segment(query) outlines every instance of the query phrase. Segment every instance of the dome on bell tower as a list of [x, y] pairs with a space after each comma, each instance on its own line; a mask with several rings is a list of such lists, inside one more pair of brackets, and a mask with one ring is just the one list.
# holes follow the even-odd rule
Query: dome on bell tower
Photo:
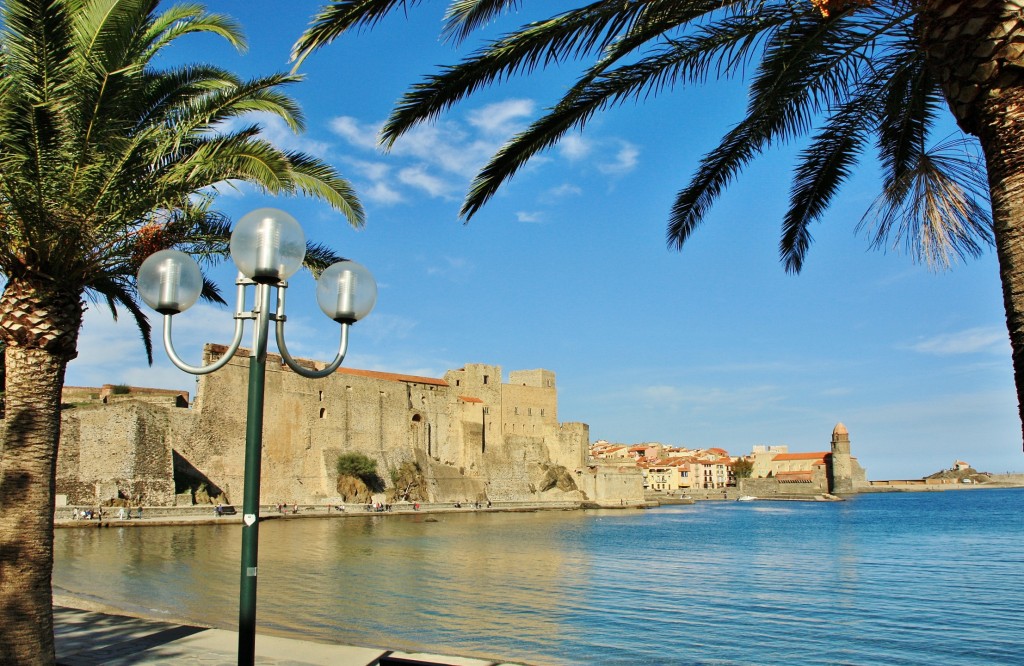
[[835, 427], [833, 431], [833, 436], [838, 435], [849, 435], [848, 431], [845, 425], [840, 422]]

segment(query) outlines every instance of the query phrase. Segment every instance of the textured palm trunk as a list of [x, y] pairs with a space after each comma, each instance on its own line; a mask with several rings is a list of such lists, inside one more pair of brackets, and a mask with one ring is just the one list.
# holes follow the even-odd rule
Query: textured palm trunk
[[1024, 428], [1024, 19], [1024, 0], [926, 0], [922, 6], [920, 32], [929, 65], [943, 88], [948, 103], [962, 129], [979, 138], [986, 159], [995, 235], [1021, 422]]
[[60, 431], [60, 401], [66, 364], [74, 355], [83, 312], [79, 294], [50, 289], [45, 283], [10, 280], [0, 300], [0, 334], [6, 343], [6, 415], [0, 443], [0, 635], [0, 664], [34, 665], [55, 663], [51, 579], [53, 560], [53, 523], [57, 448]]

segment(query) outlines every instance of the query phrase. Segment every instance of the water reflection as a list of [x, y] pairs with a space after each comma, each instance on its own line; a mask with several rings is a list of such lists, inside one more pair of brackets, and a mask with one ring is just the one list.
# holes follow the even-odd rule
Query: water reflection
[[[841, 504], [715, 502], [645, 511], [617, 511], [381, 516], [267, 521], [260, 529], [259, 631], [294, 634], [359, 645], [425, 649], [546, 664], [870, 664], [1019, 664], [1024, 628], [1018, 606], [1024, 589], [1024, 491], [987, 491], [866, 496]], [[120, 607], [155, 609], [170, 616], [233, 629], [237, 619], [240, 527], [222, 525], [197, 527], [57, 530], [54, 584]]]
[[[590, 568], [585, 550], [566, 550], [563, 539], [585, 524], [582, 513], [555, 512], [534, 514], [474, 514], [404, 517], [400, 516], [268, 521], [260, 525], [258, 626], [260, 631], [318, 637], [333, 641], [393, 647], [475, 650], [503, 634], [510, 643], [531, 636], [550, 641], [573, 634], [570, 626], [559, 623], [560, 609], [578, 607]], [[226, 628], [234, 628], [237, 609], [240, 528], [232, 526], [128, 528], [59, 530], [55, 585], [117, 606], [127, 605]]]

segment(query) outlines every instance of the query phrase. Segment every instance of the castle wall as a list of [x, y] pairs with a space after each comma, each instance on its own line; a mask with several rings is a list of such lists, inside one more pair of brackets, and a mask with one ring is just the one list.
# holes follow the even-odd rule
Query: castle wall
[[576, 481], [582, 492], [586, 494], [588, 500], [600, 504], [624, 504], [644, 502], [643, 476], [640, 469], [632, 465], [600, 464], [582, 468], [576, 476]]
[[67, 495], [72, 503], [89, 504], [120, 498], [151, 505], [165, 505], [173, 503], [174, 489], [171, 445], [172, 419], [167, 410], [143, 403], [125, 401], [106, 407], [87, 407], [65, 410], [62, 414], [62, 429], [57, 462], [57, 494]]
[[[313, 503], [333, 500], [338, 494], [337, 457], [355, 451], [376, 460], [378, 473], [389, 487], [392, 473], [413, 462], [423, 478], [429, 501], [558, 501], [587, 499], [573, 480], [573, 473], [582, 467], [589, 444], [589, 430], [585, 424], [558, 424], [554, 373], [545, 370], [515, 371], [516, 385], [503, 384], [501, 367], [475, 363], [447, 373], [444, 380], [344, 368], [322, 379], [310, 380], [294, 373], [270, 353], [266, 368], [261, 485], [261, 503]], [[177, 409], [167, 406], [178, 402], [144, 405], [137, 402], [100, 404], [88, 418], [66, 417], [60, 476], [70, 502], [92, 502], [97, 482], [125, 485], [124, 479], [147, 472], [135, 465], [116, 472], [98, 456], [102, 450], [116, 460], [141, 460], [152, 454], [163, 461], [152, 477], [163, 481], [159, 494], [154, 486], [146, 491], [148, 505], [174, 503], [173, 468], [190, 475], [190, 488], [203, 484], [223, 502], [240, 504], [243, 494], [249, 357], [247, 350], [241, 350], [219, 371], [200, 376], [192, 409]], [[207, 345], [204, 362], [211, 363], [226, 350], [220, 345]]]

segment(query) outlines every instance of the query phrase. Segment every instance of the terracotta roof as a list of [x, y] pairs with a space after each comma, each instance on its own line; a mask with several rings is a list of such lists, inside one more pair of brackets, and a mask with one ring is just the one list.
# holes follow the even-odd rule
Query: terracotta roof
[[471, 403], [483, 403], [483, 400], [479, 398], [467, 396], [458, 396], [458, 399], [464, 402]]
[[781, 462], [786, 461], [809, 460], [823, 460], [831, 452], [811, 452], [807, 453], [784, 453], [776, 454], [772, 460]]
[[448, 386], [447, 382], [441, 379], [432, 378], [401, 374], [357, 369], [353, 368], [341, 367], [336, 372], [338, 373], [390, 381], [394, 381], [432, 385], [439, 386]]
[[808, 482], [812, 481], [812, 472], [808, 471], [783, 471], [775, 474], [775, 478], [781, 483], [791, 483]]

